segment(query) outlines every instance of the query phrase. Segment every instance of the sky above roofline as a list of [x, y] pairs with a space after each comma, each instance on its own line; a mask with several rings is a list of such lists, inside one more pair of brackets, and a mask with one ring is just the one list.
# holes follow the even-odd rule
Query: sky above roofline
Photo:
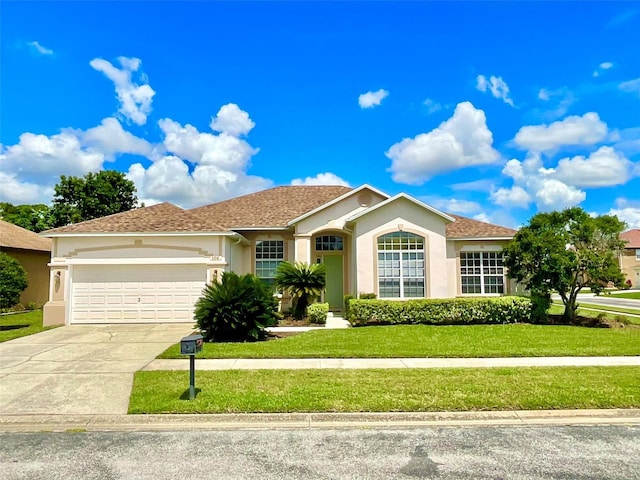
[[304, 184], [372, 185], [392, 196], [403, 191], [436, 209], [510, 227], [521, 225], [537, 212], [579, 205], [594, 214], [615, 213], [631, 227], [640, 227], [640, 35], [640, 8], [636, 2], [3, 2], [0, 31], [3, 79], [0, 88], [0, 200], [16, 204], [50, 202], [58, 177], [112, 168], [126, 173], [147, 205], [167, 201], [188, 209], [277, 185]]

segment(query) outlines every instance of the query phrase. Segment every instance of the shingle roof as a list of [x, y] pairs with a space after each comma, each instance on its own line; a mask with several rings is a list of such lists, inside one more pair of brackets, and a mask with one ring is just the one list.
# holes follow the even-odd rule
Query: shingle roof
[[0, 220], [0, 250], [3, 248], [12, 248], [29, 250], [44, 251], [50, 252], [52, 245], [51, 239], [41, 237], [37, 234], [28, 230], [5, 221]]
[[61, 227], [43, 232], [43, 234], [74, 233], [123, 233], [146, 232], [171, 232], [226, 231], [227, 229], [210, 221], [205, 217], [197, 216], [170, 203], [165, 202], [160, 204], [128, 211]]
[[201, 218], [208, 218], [229, 228], [249, 228], [286, 227], [288, 222], [352, 190], [348, 187], [338, 186], [281, 186], [190, 210], [191, 213]]
[[620, 237], [622, 240], [627, 242], [624, 248], [640, 248], [640, 229], [632, 229], [621, 234]]
[[448, 214], [456, 220], [446, 225], [446, 234], [447, 238], [483, 238], [506, 237], [513, 237], [517, 232], [516, 230], [509, 228], [483, 222], [453, 214]]

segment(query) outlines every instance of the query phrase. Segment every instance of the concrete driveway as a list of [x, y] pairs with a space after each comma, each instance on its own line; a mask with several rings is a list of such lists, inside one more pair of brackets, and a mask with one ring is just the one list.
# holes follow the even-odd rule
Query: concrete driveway
[[134, 372], [144, 367], [165, 349], [192, 331], [192, 324], [134, 324], [130, 325], [88, 325], [66, 326], [0, 344], [0, 415], [45, 414], [125, 414], [127, 410]]

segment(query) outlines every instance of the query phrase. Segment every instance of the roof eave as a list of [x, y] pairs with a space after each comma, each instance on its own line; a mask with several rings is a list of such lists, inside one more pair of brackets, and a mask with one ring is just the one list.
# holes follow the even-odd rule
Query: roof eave
[[187, 231], [183, 232], [169, 231], [164, 232], [64, 232], [40, 233], [41, 236], [50, 238], [63, 237], [98, 237], [135, 236], [217, 236], [231, 236], [238, 235], [234, 232], [230, 231]]
[[513, 239], [513, 236], [488, 236], [490, 237], [478, 236], [452, 237], [446, 236], [447, 240], [464, 241], [472, 241], [476, 240], [489, 241], [509, 241]]

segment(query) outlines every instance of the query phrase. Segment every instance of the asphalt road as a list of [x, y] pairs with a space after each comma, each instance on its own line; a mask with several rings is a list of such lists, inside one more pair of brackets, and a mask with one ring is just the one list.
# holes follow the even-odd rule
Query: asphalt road
[[[578, 296], [578, 304], [590, 304], [623, 308], [634, 309], [638, 309], [638, 313], [640, 313], [640, 300], [633, 299], [617, 298], [613, 295], [609, 296], [604, 295], [596, 296], [589, 294], [586, 294]], [[561, 300], [560, 296], [556, 294], [552, 295], [552, 299], [557, 300]]]
[[136, 433], [0, 433], [0, 469], [2, 480], [35, 479], [134, 479], [138, 480], [191, 479], [386, 479], [489, 479], [548, 480], [588, 479], [627, 480], [640, 479], [640, 426], [574, 426], [570, 427], [478, 427], [382, 430], [278, 430]]

